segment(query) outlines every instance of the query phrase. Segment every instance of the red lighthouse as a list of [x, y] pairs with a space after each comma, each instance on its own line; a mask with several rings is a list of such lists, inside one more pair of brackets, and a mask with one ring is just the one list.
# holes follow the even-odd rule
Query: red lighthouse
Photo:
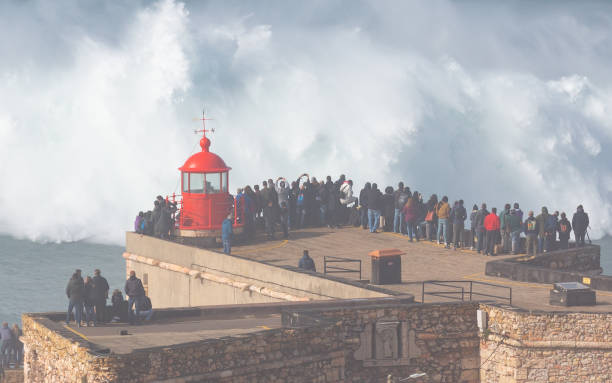
[[203, 135], [200, 141], [201, 151], [191, 155], [180, 169], [181, 175], [182, 205], [179, 216], [178, 227], [175, 234], [185, 242], [201, 242], [201, 244], [209, 244], [221, 235], [221, 228], [223, 220], [232, 212], [234, 217], [234, 226], [236, 226], [234, 201], [229, 192], [229, 172], [231, 168], [227, 166], [221, 157], [209, 151], [211, 140], [205, 136], [208, 131], [205, 127], [201, 131]]

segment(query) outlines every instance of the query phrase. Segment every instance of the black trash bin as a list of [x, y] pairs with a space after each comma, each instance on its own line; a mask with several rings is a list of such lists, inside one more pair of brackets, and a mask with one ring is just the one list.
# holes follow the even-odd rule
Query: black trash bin
[[371, 283], [380, 285], [385, 284], [397, 284], [401, 283], [401, 255], [405, 254], [398, 249], [386, 249], [384, 250], [377, 250], [369, 253], [372, 259], [372, 272]]

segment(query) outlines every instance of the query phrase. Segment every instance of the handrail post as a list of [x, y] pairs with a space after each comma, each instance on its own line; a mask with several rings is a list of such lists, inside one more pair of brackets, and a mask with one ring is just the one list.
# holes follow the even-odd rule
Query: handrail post
[[461, 287], [461, 300], [464, 301], [464, 287]]
[[509, 287], [509, 305], [512, 306], [512, 289], [513, 288]]
[[427, 282], [423, 282], [422, 285], [422, 298], [421, 303], [424, 303], [425, 289], [425, 283]]
[[469, 300], [472, 301], [472, 300], [473, 284], [471, 280], [470, 281], [470, 285]]
[[362, 280], [362, 263], [360, 259], [359, 262], [359, 279]]

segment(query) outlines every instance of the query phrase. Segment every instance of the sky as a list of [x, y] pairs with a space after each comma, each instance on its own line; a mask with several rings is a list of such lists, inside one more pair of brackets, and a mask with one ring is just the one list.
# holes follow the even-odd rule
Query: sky
[[155, 195], [178, 193], [179, 168], [198, 147], [199, 118], [204, 106], [214, 128], [211, 149], [231, 165], [230, 189], [283, 175], [291, 180], [305, 172], [317, 177], [347, 175], [359, 190], [366, 181], [375, 181], [382, 187], [403, 181], [413, 190], [464, 199], [467, 205], [484, 202], [499, 207], [508, 202], [519, 202], [524, 210], [539, 210], [543, 206], [571, 214], [580, 203], [590, 215], [593, 238], [612, 233], [612, 79], [608, 73], [612, 55], [612, 2], [598, 1], [338, 1], [110, 1], [0, 1], [0, 175], [0, 232], [20, 238], [53, 242], [83, 240], [120, 244], [138, 211], [151, 209]]

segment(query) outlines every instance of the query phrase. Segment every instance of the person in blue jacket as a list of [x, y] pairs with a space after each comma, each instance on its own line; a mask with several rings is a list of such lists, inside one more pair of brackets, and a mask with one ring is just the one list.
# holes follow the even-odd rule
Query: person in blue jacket
[[298, 267], [309, 271], [316, 272], [316, 269], [314, 261], [309, 255], [308, 249], [303, 251], [303, 256], [299, 261]]
[[225, 254], [231, 254], [231, 241], [233, 232], [232, 223], [232, 216], [233, 215], [229, 214], [222, 224], [222, 234], [223, 250]]

